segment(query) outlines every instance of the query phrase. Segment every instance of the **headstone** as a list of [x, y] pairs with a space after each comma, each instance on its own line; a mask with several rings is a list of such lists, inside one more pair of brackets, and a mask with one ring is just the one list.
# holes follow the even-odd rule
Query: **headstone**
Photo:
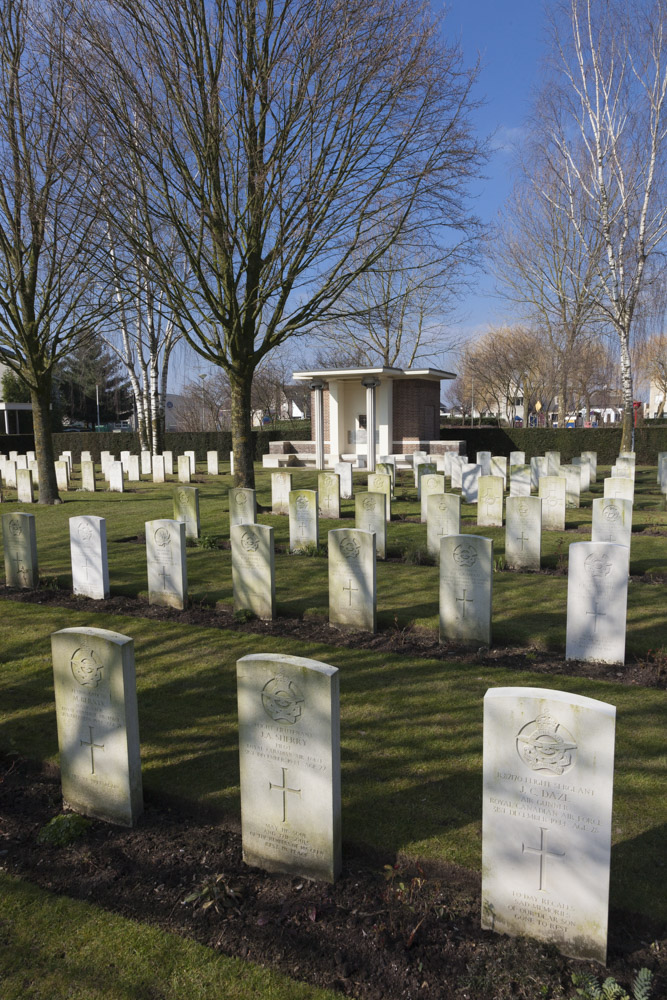
[[68, 462], [70, 479], [71, 478], [73, 467], [73, 455], [71, 450], [67, 450], [62, 453], [64, 459]]
[[580, 493], [584, 493], [590, 491], [591, 475], [590, 465], [588, 459], [576, 456], [572, 458], [571, 466], [578, 467], [580, 471]]
[[26, 452], [26, 456], [28, 464], [28, 468], [31, 461], [32, 462], [36, 461], [36, 455], [34, 451], [30, 450]]
[[382, 560], [386, 559], [386, 545], [387, 527], [385, 507], [386, 507], [386, 494], [366, 492], [355, 494], [355, 528], [375, 533], [376, 543], [376, 557]]
[[232, 450], [229, 454], [230, 468], [230, 473], [233, 477], [234, 473], [234, 454]]
[[418, 499], [421, 500], [422, 492], [422, 482], [424, 476], [434, 476], [438, 474], [437, 465], [431, 462], [426, 461], [420, 463], [417, 467], [416, 471]]
[[257, 524], [235, 524], [230, 527], [234, 611], [249, 610], [261, 619], [275, 619], [275, 562], [273, 528]]
[[187, 602], [186, 526], [183, 521], [164, 519], [158, 519], [145, 523], [146, 540], [149, 602], [152, 605], [167, 606], [183, 610]]
[[661, 493], [667, 494], [667, 458], [662, 463], [660, 471], [660, 477], [658, 482]]
[[506, 506], [506, 522], [505, 555], [506, 565], [511, 569], [540, 571], [541, 557], [542, 503], [540, 497], [509, 497]]
[[272, 514], [289, 514], [289, 494], [292, 489], [292, 477], [291, 473], [281, 471], [271, 473], [272, 493]]
[[[56, 484], [59, 492], [67, 492], [69, 488], [69, 468], [66, 460], [59, 461], [55, 461]], [[16, 480], [15, 463], [10, 462], [5, 465], [7, 485], [12, 485], [8, 472], [13, 466], [14, 470], [13, 474], [14, 486], [16, 485]]]
[[140, 465], [139, 456], [133, 455], [129, 455], [127, 462], [127, 476], [129, 482], [140, 482]]
[[341, 831], [339, 681], [337, 668], [313, 660], [281, 654], [248, 655], [237, 661], [238, 717], [243, 858], [246, 863], [273, 872], [281, 872], [334, 883], [341, 870]]
[[370, 473], [368, 476], [367, 486], [370, 493], [384, 493], [386, 497], [386, 519], [388, 523], [391, 519], [391, 496], [392, 480], [390, 475], [377, 473]]
[[492, 474], [491, 472], [492, 452], [490, 451], [478, 451], [476, 454], [476, 464], [480, 465], [481, 468], [480, 475], [488, 476]]
[[503, 490], [506, 490], [507, 480], [507, 458], [503, 456], [492, 456], [491, 461], [491, 475], [497, 477], [501, 477], [503, 481]]
[[[27, 470], [28, 466], [27, 461], [27, 456], [23, 455], [18, 455], [16, 460], [17, 478], [18, 480], [18, 472], [20, 471]], [[70, 472], [71, 470], [71, 463], [70, 465]]]
[[580, 467], [571, 465], [561, 465], [560, 475], [566, 480], [566, 506], [569, 508], [580, 508], [581, 481], [581, 471]]
[[531, 490], [539, 491], [539, 482], [542, 477], [546, 475], [547, 464], [546, 459], [540, 456], [535, 456], [530, 459], [531, 479]]
[[497, 476], [480, 476], [478, 483], [477, 526], [495, 526], [502, 527], [503, 521], [503, 508], [504, 490], [502, 477]]
[[14, 462], [15, 463], [17, 459], [19, 453], [15, 450], [10, 450], [9, 455], [9, 460]]
[[340, 482], [339, 477], [336, 473], [326, 472], [319, 472], [317, 480], [317, 484], [319, 503], [319, 511], [320, 517], [331, 519], [340, 519]]
[[421, 477], [421, 523], [427, 523], [427, 500], [430, 495], [437, 494], [444, 494], [445, 490], [445, 475], [428, 474]]
[[376, 631], [376, 568], [375, 535], [366, 530], [344, 528], [328, 531], [329, 624], [373, 633]]
[[196, 473], [196, 454], [194, 450], [184, 451], [184, 456], [188, 457], [190, 464], [190, 472], [193, 477]]
[[352, 465], [348, 462], [340, 462], [334, 464], [334, 472], [338, 475], [340, 487], [340, 497], [346, 499], [351, 499], [353, 495], [353, 488]]
[[633, 503], [627, 499], [606, 498], [594, 498], [592, 506], [592, 528], [591, 541], [596, 542], [611, 542], [628, 547], [628, 563], [629, 565], [632, 533], [632, 525]]
[[200, 532], [199, 491], [197, 487], [181, 486], [176, 486], [173, 492], [173, 520], [183, 522], [185, 526], [185, 538], [198, 539]]
[[456, 455], [452, 455], [451, 462], [451, 489], [461, 489], [462, 485], [462, 470], [464, 465], [468, 464], [466, 456]]
[[173, 475], [173, 451], [163, 451], [162, 456], [164, 460], [164, 469], [165, 475]]
[[290, 551], [293, 552], [319, 546], [318, 498], [317, 491], [307, 490], [293, 490], [289, 496], [289, 517]]
[[667, 464], [667, 451], [663, 451], [658, 453], [657, 460], [657, 481], [658, 485], [661, 485], [662, 479], [662, 473], [664, 468]]
[[611, 467], [610, 474], [612, 478], [628, 478], [634, 482], [635, 476], [635, 471], [634, 466], [626, 462], [617, 461], [617, 463]]
[[37, 487], [39, 484], [39, 473], [38, 464], [36, 460], [31, 460], [28, 464], [29, 471], [32, 473], [32, 477], [33, 487]]
[[560, 464], [560, 451], [546, 451], [545, 456], [547, 467], [546, 475], [550, 477], [559, 476]]
[[143, 804], [133, 639], [118, 633], [96, 628], [67, 628], [51, 634], [60, 769], [64, 804], [79, 813], [109, 822], [130, 827], [135, 825], [143, 810]]
[[597, 467], [597, 452], [592, 450], [581, 451], [581, 458], [588, 460], [590, 468], [590, 483], [596, 483]]
[[229, 507], [230, 529], [232, 525], [253, 524], [257, 523], [257, 511], [256, 490], [242, 487], [234, 487], [229, 489], [228, 495], [229, 499]]
[[165, 482], [165, 464], [164, 455], [154, 455], [152, 459], [152, 479], [154, 484], [161, 484]]
[[121, 450], [120, 455], [120, 460], [123, 466], [124, 473], [129, 473], [129, 461], [131, 454], [131, 450]]
[[180, 455], [178, 458], [178, 478], [179, 482], [187, 484], [191, 482], [191, 465], [189, 455]]
[[438, 563], [440, 558], [440, 544], [441, 538], [447, 535], [460, 535], [460, 518], [461, 498], [458, 494], [433, 494], [427, 501], [427, 549], [430, 556]]
[[478, 499], [479, 479], [481, 472], [481, 465], [474, 463], [467, 463], [462, 466], [461, 473], [461, 486], [462, 496], [465, 502], [469, 504], [477, 503]]
[[542, 501], [542, 530], [565, 531], [566, 489], [566, 481], [564, 477], [556, 476], [547, 476], [541, 478], [539, 482], [539, 496]]
[[521, 464], [519, 465], [510, 466], [510, 496], [529, 496], [531, 489], [531, 465]]
[[82, 450], [80, 458], [81, 463], [88, 462], [92, 461], [91, 451], [86, 450]]
[[152, 473], [152, 453], [147, 450], [142, 450], [140, 456], [140, 461], [141, 475], [150, 476]]
[[418, 489], [419, 479], [419, 466], [425, 464], [427, 461], [426, 454], [422, 452], [418, 453], [413, 453], [413, 465], [414, 487]]
[[97, 600], [107, 599], [110, 595], [107, 549], [106, 522], [104, 518], [91, 515], [83, 515], [69, 518], [71, 560], [73, 587], [73, 593]]
[[552, 944], [567, 956], [606, 963], [614, 755], [615, 708], [603, 702], [561, 691], [517, 686], [488, 690], [484, 702], [484, 761], [482, 879], [482, 927], [513, 936], [529, 936]]
[[207, 471], [208, 475], [213, 475], [217, 476], [219, 473], [219, 459], [217, 450], [207, 451]]
[[25, 469], [17, 469], [17, 500], [21, 503], [34, 503], [34, 498], [33, 483], [31, 470]]
[[95, 467], [93, 462], [89, 461], [81, 461], [81, 474], [82, 490], [90, 492], [95, 492], [96, 487], [95, 472]]
[[605, 498], [625, 499], [634, 502], [634, 482], [628, 478], [605, 478], [603, 484], [603, 494]]
[[461, 534], [442, 537], [440, 545], [440, 641], [452, 641], [467, 644], [481, 643], [489, 646], [491, 642], [493, 548], [491, 539], [476, 535]]
[[33, 514], [16, 511], [2, 515], [2, 528], [6, 586], [24, 589], [36, 589], [39, 581], [36, 540], [35, 519]]
[[113, 461], [113, 457], [109, 451], [104, 450], [100, 452], [100, 462], [102, 474], [106, 477], [106, 467], [109, 462]]
[[396, 466], [394, 461], [386, 461], [377, 463], [376, 464], [375, 472], [379, 474], [385, 474], [391, 476], [392, 497], [394, 494], [396, 483]]
[[509, 466], [526, 465], [525, 451], [520, 451], [511, 451], [509, 457]]
[[625, 643], [628, 579], [628, 547], [606, 542], [579, 542], [569, 546], [566, 645], [566, 659], [623, 664], [625, 656]]
[[124, 492], [124, 480], [122, 464], [120, 461], [115, 461], [108, 464], [109, 478], [109, 490], [113, 492]]

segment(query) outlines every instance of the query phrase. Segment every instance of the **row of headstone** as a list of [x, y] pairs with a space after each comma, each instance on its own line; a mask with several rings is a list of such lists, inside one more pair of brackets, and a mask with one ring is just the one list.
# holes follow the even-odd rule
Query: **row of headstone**
[[[566, 956], [606, 962], [615, 726], [615, 707], [586, 697], [544, 688], [490, 688], [484, 699], [482, 842], [482, 926], [497, 932], [536, 938], [556, 945]], [[339, 670], [327, 663], [281, 654], [250, 654], [237, 661], [238, 730], [243, 861], [266, 870], [334, 882], [342, 870]], [[96, 628], [70, 628], [54, 633], [51, 640], [63, 803], [80, 813], [124, 826], [135, 826], [143, 808], [139, 733], [133, 639]]]

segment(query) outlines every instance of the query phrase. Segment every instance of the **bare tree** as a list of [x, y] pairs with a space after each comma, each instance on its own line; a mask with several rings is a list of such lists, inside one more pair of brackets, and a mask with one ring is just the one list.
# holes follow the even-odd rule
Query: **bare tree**
[[232, 393], [232, 430], [238, 482], [254, 483], [250, 426], [252, 378], [261, 360], [285, 339], [336, 315], [339, 298], [360, 274], [375, 266], [396, 242], [430, 234], [435, 244], [455, 232], [457, 241], [477, 228], [465, 205], [466, 184], [481, 164], [480, 146], [471, 126], [472, 88], [477, 70], [466, 70], [457, 46], [445, 47], [427, 4], [404, 0], [166, 0], [113, 0], [105, 2], [85, 3], [77, 30], [87, 40], [97, 71], [85, 75], [115, 149], [119, 187], [135, 170], [146, 186], [152, 216], [173, 229], [188, 268], [187, 277], [176, 275], [162, 247], [134, 230], [130, 212], [124, 222], [125, 235], [149, 256], [183, 334], [202, 357], [227, 371]]
[[495, 247], [495, 268], [503, 294], [521, 307], [529, 324], [539, 329], [544, 338], [544, 349], [549, 352], [553, 370], [557, 373], [558, 409], [561, 414], [565, 412], [569, 398], [572, 359], [596, 333], [599, 322], [598, 305], [601, 291], [599, 275], [602, 242], [596, 230], [589, 226], [586, 201], [563, 185], [544, 150], [536, 139], [528, 159], [523, 159], [519, 180], [505, 208]]
[[69, 75], [64, 57], [69, 41], [65, 32], [72, 5], [64, 0], [45, 5], [32, 0], [5, 0], [0, 10], [0, 358], [30, 390], [39, 476], [39, 502], [49, 504], [58, 501], [51, 433], [51, 404], [54, 367], [76, 342], [101, 330], [111, 306], [99, 281], [95, 252], [99, 247], [95, 216], [91, 209], [91, 180], [84, 167], [83, 144], [90, 138], [91, 124], [86, 102]]
[[[571, 0], [553, 23], [558, 76], [549, 82], [545, 121], [552, 161], [570, 197], [568, 217], [584, 247], [594, 254], [590, 233], [604, 244], [598, 272], [603, 289], [599, 307], [618, 335], [624, 410], [622, 448], [631, 448], [633, 417], [633, 380], [630, 337], [649, 262], [664, 240], [667, 215], [665, 184], [667, 66], [665, 36], [667, 9], [663, 0], [629, 4], [624, 0]], [[589, 225], [582, 226], [578, 207], [582, 199], [586, 204], [585, 217]]]

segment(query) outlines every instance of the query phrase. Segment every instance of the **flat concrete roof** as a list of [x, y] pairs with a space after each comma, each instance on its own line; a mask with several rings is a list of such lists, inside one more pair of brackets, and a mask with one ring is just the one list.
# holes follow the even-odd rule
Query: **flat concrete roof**
[[370, 376], [395, 380], [412, 379], [417, 378], [438, 381], [456, 378], [455, 373], [448, 372], [431, 368], [405, 370], [391, 367], [378, 367], [374, 368], [338, 369], [294, 372], [292, 377], [299, 381], [303, 380], [320, 379], [326, 381], [340, 380], [345, 381], [357, 381]]

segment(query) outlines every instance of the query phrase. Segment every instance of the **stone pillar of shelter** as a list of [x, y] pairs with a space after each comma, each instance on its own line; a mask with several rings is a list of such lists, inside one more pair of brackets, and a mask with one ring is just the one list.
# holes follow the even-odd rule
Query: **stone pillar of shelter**
[[314, 404], [312, 412], [315, 436], [316, 469], [320, 470], [324, 470], [324, 419], [323, 396], [324, 383], [320, 381], [313, 381], [310, 386], [314, 393]]

